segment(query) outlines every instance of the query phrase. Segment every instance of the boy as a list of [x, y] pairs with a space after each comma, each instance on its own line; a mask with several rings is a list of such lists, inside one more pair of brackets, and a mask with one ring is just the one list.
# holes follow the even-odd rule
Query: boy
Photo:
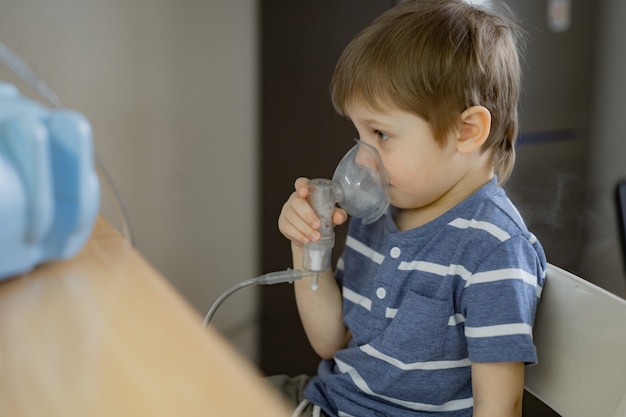
[[[517, 104], [520, 87], [520, 66], [517, 47], [519, 29], [511, 18], [460, 0], [419, 0], [404, 2], [383, 14], [351, 42], [338, 62], [332, 81], [332, 98], [337, 111], [352, 120], [362, 141], [377, 149], [389, 177], [392, 207], [376, 223], [365, 225], [358, 219], [351, 221], [345, 250], [334, 272], [321, 273], [318, 291], [312, 291], [308, 281], [295, 282], [295, 293], [301, 320], [312, 347], [323, 358], [315, 378], [270, 378], [297, 402], [304, 399], [297, 412], [336, 416], [521, 416], [525, 365], [538, 361], [531, 336], [535, 310], [544, 281], [546, 260], [542, 249], [500, 187], [512, 170], [517, 129]], [[300, 178], [284, 206], [278, 222], [280, 231], [292, 242], [294, 268], [302, 268], [302, 245], [318, 239], [320, 222], [307, 201], [308, 180]], [[339, 225], [347, 220], [346, 212], [337, 208], [332, 221]]]

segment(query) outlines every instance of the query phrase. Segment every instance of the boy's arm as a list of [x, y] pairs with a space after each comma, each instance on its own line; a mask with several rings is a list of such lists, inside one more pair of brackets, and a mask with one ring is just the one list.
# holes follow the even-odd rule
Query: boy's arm
[[524, 386], [524, 363], [518, 362], [503, 362], [501, 363], [472, 363], [471, 368], [474, 405], [473, 417], [522, 417], [522, 402]]
[[[342, 320], [342, 298], [341, 289], [331, 270], [319, 274], [319, 285], [316, 291], [311, 291], [311, 283], [309, 279], [300, 280], [294, 283], [296, 298], [299, 314], [309, 341], [316, 353], [325, 359], [330, 359], [338, 349], [342, 348], [347, 344], [349, 333]], [[283, 235], [291, 241], [293, 264], [294, 269], [302, 269], [302, 259], [303, 245], [321, 238], [318, 231], [320, 221], [306, 199], [308, 195], [308, 179], [300, 178], [295, 183], [295, 191], [284, 205], [278, 221], [279, 229]], [[347, 216], [344, 210], [336, 209], [332, 219], [335, 224], [340, 224], [346, 221]]]
[[[316, 353], [324, 359], [331, 359], [336, 351], [346, 346], [349, 337], [349, 333], [342, 320], [342, 296], [341, 289], [332, 272], [329, 270], [319, 274], [319, 284], [317, 290], [313, 291], [309, 279], [305, 279], [294, 282], [294, 286], [298, 311], [309, 342]], [[302, 269], [302, 248], [292, 243], [293, 263], [294, 269]]]

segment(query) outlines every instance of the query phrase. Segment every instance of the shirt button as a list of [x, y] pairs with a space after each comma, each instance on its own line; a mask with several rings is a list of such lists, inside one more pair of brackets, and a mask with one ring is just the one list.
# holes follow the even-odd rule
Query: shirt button
[[381, 300], [385, 298], [386, 294], [386, 292], [385, 288], [381, 287], [380, 287], [376, 290], [376, 294], [377, 298], [381, 299]]
[[396, 247], [393, 247], [390, 252], [390, 254], [392, 258], [396, 259], [400, 256], [401, 252], [400, 248]]

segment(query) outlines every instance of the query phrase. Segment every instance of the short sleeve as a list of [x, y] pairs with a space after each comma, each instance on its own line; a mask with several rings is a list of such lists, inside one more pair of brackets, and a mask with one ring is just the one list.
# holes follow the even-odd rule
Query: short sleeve
[[533, 341], [532, 330], [537, 306], [545, 278], [545, 262], [528, 239], [521, 237], [513, 237], [502, 243], [482, 261], [466, 282], [461, 299], [461, 307], [465, 320], [465, 332], [470, 360], [474, 362], [524, 362], [532, 365], [537, 362], [537, 354]]

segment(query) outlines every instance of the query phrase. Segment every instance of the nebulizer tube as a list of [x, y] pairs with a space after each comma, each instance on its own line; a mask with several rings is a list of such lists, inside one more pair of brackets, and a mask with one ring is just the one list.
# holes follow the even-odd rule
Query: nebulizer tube
[[255, 278], [250, 279], [237, 284], [226, 291], [216, 300], [208, 312], [203, 322], [203, 326], [206, 327], [209, 323], [220, 305], [222, 304], [224, 300], [235, 292], [243, 288], [253, 285], [269, 285], [281, 283], [291, 283], [306, 276], [310, 275], [310, 272], [299, 270], [287, 269], [287, 270], [268, 273]]
[[59, 108], [63, 107], [59, 98], [22, 58], [8, 47], [5, 43], [0, 42], [0, 60], [25, 82], [35, 90], [54, 107]]

